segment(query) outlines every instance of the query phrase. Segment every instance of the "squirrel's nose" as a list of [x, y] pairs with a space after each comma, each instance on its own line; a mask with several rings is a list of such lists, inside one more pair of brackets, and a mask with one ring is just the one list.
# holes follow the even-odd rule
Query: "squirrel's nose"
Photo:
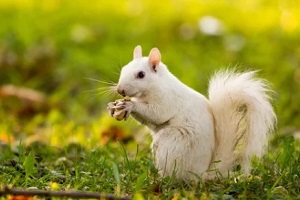
[[117, 90], [118, 93], [124, 97], [126, 96], [125, 90], [120, 87], [118, 87]]

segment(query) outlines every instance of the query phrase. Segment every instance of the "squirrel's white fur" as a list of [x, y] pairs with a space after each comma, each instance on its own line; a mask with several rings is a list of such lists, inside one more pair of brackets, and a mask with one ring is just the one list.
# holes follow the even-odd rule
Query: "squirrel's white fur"
[[137, 120], [149, 128], [153, 139], [152, 148], [156, 167], [162, 176], [174, 176], [181, 180], [194, 180], [200, 177], [204, 179], [213, 178], [218, 174], [226, 176], [236, 163], [240, 163], [245, 173], [249, 173], [252, 156], [262, 157], [267, 143], [267, 134], [273, 130], [276, 118], [273, 108], [270, 103], [269, 88], [268, 83], [261, 79], [255, 78], [255, 72], [237, 73], [233, 70], [221, 71], [214, 75], [210, 82], [208, 91], [209, 95], [209, 100], [201, 94], [195, 91], [184, 84], [168, 71], [167, 67], [161, 62], [161, 55], [157, 48], [152, 49], [148, 57], [142, 57], [141, 47], [137, 46], [134, 51], [134, 60], [122, 68], [117, 90], [122, 95], [131, 97], [131, 101], [119, 101], [108, 105], [111, 112], [117, 107], [122, 108], [122, 112], [126, 112], [126, 119], [130, 113]]

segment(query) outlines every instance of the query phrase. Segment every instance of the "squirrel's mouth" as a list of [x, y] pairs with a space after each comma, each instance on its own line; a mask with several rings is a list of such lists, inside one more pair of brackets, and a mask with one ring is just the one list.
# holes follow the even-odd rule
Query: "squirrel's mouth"
[[122, 96], [124, 97], [128, 96], [129, 97], [137, 97], [142, 93], [140, 92], [137, 90], [135, 90], [132, 86], [128, 85], [122, 86], [119, 84], [118, 83], [117, 89], [117, 93]]
[[132, 94], [127, 94], [128, 97], [138, 97], [139, 96], [139, 92], [136, 92]]
[[126, 90], [121, 90], [123, 91], [118, 91], [119, 94], [124, 97], [138, 97], [139, 96], [139, 92], [137, 92], [130, 94], [131, 93], [124, 91]]

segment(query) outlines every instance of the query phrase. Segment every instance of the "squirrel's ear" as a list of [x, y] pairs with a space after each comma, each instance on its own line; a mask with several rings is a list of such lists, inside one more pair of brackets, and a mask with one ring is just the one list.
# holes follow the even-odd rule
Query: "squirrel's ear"
[[139, 45], [137, 46], [136, 46], [133, 52], [133, 58], [136, 59], [143, 57], [142, 56], [142, 49], [140, 45]]
[[150, 51], [149, 58], [149, 64], [156, 73], [157, 69], [157, 68], [159, 64], [161, 61], [161, 55], [159, 50], [157, 49], [159, 48], [154, 48]]

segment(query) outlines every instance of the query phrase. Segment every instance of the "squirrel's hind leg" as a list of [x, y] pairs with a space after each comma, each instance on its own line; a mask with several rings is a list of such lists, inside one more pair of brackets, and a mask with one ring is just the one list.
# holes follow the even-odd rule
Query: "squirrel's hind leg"
[[168, 176], [172, 176], [179, 180], [200, 180], [201, 174], [207, 170], [211, 161], [212, 153], [210, 146], [209, 142], [205, 143], [201, 142], [201, 138], [197, 138], [192, 136], [186, 129], [182, 128], [169, 128], [171, 127], [162, 129], [156, 133], [153, 134], [153, 139], [152, 148], [156, 167], [160, 175], [164, 177]]

